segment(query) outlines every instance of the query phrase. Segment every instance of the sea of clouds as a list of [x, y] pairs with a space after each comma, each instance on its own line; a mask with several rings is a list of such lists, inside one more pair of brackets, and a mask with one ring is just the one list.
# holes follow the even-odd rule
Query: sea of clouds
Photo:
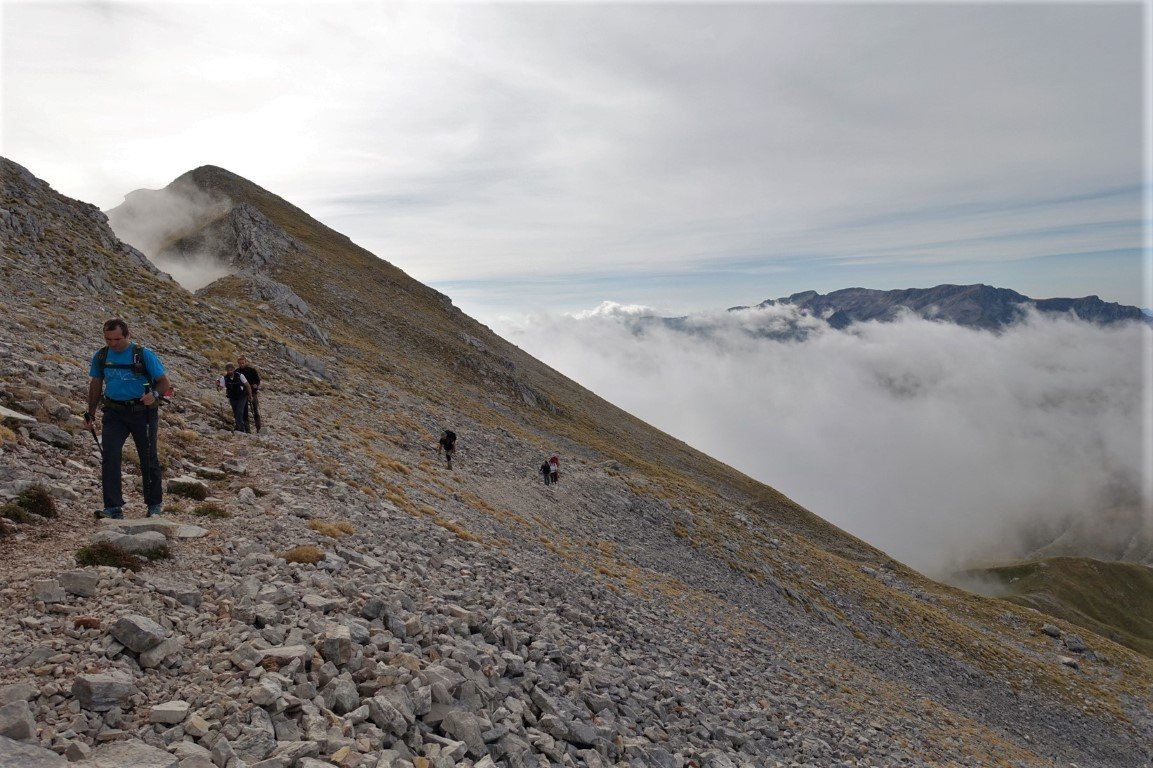
[[1139, 323], [1104, 328], [1067, 317], [1030, 316], [999, 334], [909, 316], [893, 323], [862, 323], [839, 332], [789, 306], [695, 315], [670, 328], [648, 308], [607, 303], [577, 315], [538, 315], [507, 323], [502, 332], [522, 348], [629, 412], [784, 493], [826, 519], [928, 574], [944, 575], [959, 567], [1024, 556], [1073, 525], [1093, 529], [1098, 520], [1121, 520], [1123, 526], [1151, 525], [1148, 426], [1151, 406], [1145, 378], [1153, 332]]

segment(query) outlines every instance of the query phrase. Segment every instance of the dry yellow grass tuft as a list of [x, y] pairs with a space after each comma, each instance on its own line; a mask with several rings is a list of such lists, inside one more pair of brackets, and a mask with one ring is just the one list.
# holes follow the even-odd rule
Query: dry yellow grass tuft
[[323, 551], [314, 546], [308, 545], [295, 547], [280, 555], [284, 559], [288, 562], [293, 563], [300, 563], [315, 564], [323, 560], [325, 555]]
[[325, 521], [313, 519], [308, 521], [307, 526], [311, 529], [325, 536], [332, 538], [338, 538], [355, 533], [357, 528], [347, 521]]

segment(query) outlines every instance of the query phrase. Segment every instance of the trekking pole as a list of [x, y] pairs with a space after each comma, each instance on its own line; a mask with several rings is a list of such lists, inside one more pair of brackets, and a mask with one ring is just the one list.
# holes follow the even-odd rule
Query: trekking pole
[[97, 447], [103, 462], [104, 454], [103, 449], [98, 437], [97, 437], [94, 424], [89, 420], [89, 430]]

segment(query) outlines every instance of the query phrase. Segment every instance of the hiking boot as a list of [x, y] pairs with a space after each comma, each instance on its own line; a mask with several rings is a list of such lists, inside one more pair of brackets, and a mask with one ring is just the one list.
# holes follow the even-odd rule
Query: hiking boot
[[123, 519], [122, 507], [113, 507], [111, 508], [107, 508], [99, 513], [100, 517], [111, 519]]
[[161, 504], [157, 504], [148, 506], [146, 517], [157, 517], [163, 515], [163, 509]]

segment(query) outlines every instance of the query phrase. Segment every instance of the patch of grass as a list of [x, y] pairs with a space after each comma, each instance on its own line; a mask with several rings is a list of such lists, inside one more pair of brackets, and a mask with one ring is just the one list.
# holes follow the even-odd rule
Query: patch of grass
[[206, 487], [198, 483], [192, 483], [173, 481], [168, 484], [168, 492], [173, 495], [181, 496], [199, 501], [205, 500], [208, 496], [208, 491]]
[[231, 514], [220, 505], [210, 501], [209, 503], [201, 504], [192, 509], [191, 513], [197, 516], [218, 519], [230, 518]]
[[1106, 562], [1088, 558], [1058, 557], [1042, 560], [986, 569], [980, 574], [998, 580], [1007, 592], [1004, 599], [1068, 621], [1153, 658], [1153, 570], [1140, 565], [1118, 562]]
[[324, 559], [325, 553], [315, 546], [307, 545], [295, 547], [279, 555], [289, 563], [302, 563], [315, 564]]
[[17, 434], [12, 430], [4, 426], [0, 425], [0, 443], [15, 443], [18, 441]]
[[143, 565], [143, 559], [116, 546], [107, 542], [99, 542], [80, 548], [75, 554], [75, 560], [79, 566], [108, 566], [127, 569], [133, 571], [139, 571]]
[[55, 501], [47, 489], [40, 485], [34, 485], [21, 492], [15, 502], [26, 511], [44, 518], [57, 518], [57, 510]]
[[10, 502], [0, 507], [0, 517], [22, 524], [32, 522], [36, 519], [22, 507], [14, 502]]
[[325, 536], [332, 538], [338, 538], [355, 533], [357, 528], [347, 521], [333, 521], [331, 522], [313, 519], [308, 521], [307, 526], [311, 529]]
[[451, 532], [459, 538], [466, 541], [480, 541], [481, 539], [455, 520], [450, 519], [446, 519], [438, 515], [433, 518], [433, 522], [442, 528]]

